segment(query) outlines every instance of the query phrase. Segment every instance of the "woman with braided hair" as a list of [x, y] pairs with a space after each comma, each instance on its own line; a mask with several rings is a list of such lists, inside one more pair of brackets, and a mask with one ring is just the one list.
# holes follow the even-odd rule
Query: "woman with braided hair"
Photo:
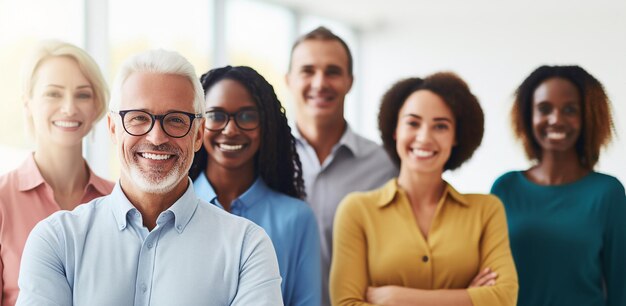
[[318, 230], [312, 210], [302, 199], [305, 194], [300, 161], [295, 146], [295, 140], [287, 123], [285, 112], [271, 85], [252, 68], [243, 66], [233, 67], [228, 66], [211, 70], [202, 76], [201, 80], [205, 93], [206, 117], [203, 149], [196, 152], [189, 176], [194, 180], [194, 188], [199, 197], [231, 213], [248, 219], [263, 227], [271, 239], [275, 248], [282, 279], [282, 292], [285, 305], [319, 305], [321, 292], [320, 257]]

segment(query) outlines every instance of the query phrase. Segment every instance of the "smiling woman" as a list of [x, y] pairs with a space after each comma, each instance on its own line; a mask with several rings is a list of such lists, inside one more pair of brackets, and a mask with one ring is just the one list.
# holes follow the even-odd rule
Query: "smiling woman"
[[461, 194], [441, 178], [444, 171], [458, 168], [471, 157], [482, 140], [484, 119], [481, 107], [465, 82], [453, 73], [437, 73], [423, 79], [411, 78], [399, 81], [383, 96], [379, 116], [379, 125], [385, 150], [400, 167], [400, 175], [377, 190], [349, 194], [340, 204], [335, 219], [333, 237], [333, 254], [330, 282], [331, 302], [336, 305], [515, 305], [517, 294], [517, 277], [509, 247], [504, 210], [499, 200], [492, 195], [474, 194]]
[[249, 219], [264, 229], [272, 240], [277, 256], [282, 282], [282, 292], [285, 305], [320, 306], [321, 284], [320, 251], [317, 224], [311, 208], [301, 200], [304, 196], [301, 164], [284, 110], [271, 85], [252, 68], [244, 66], [233, 67], [228, 66], [209, 71], [201, 77], [206, 97], [207, 115], [203, 142], [205, 147], [197, 152], [189, 175], [194, 181], [194, 189], [200, 198], [233, 214]]
[[543, 148], [548, 151], [563, 151], [573, 150], [581, 132], [581, 110], [582, 106], [580, 94], [574, 84], [562, 78], [551, 78], [540, 84], [535, 91], [533, 97], [532, 116], [533, 136], [536, 142]]
[[522, 142], [528, 158], [537, 163], [527, 170], [508, 172], [497, 179], [491, 191], [501, 198], [505, 206], [511, 235], [511, 247], [519, 273], [520, 285], [519, 305], [626, 305], [626, 200], [624, 186], [614, 177], [594, 171], [601, 148], [610, 142], [613, 131], [609, 101], [601, 82], [579, 66], [542, 66], [533, 71], [518, 88], [512, 114], [513, 129]]
[[58, 210], [71, 210], [79, 204], [111, 192], [113, 184], [95, 175], [90, 169], [82, 156], [82, 141], [91, 129], [94, 123], [104, 115], [108, 93], [107, 87], [96, 64], [86, 52], [73, 45], [56, 41], [47, 41], [40, 44], [33, 52], [24, 66], [22, 80], [22, 96], [26, 112], [29, 130], [36, 143], [36, 149], [18, 168], [0, 177], [0, 221], [0, 266], [2, 291], [1, 295], [1, 305], [14, 305], [18, 292], [17, 281], [19, 264], [24, 244], [29, 233], [36, 223]]
[[32, 138], [28, 137], [25, 116], [23, 116], [23, 105], [20, 100], [20, 82], [19, 73], [26, 55], [43, 39], [48, 39], [52, 38], [79, 44], [85, 36], [83, 29], [84, 16], [80, 0], [62, 0], [51, 2], [31, 0], [23, 1], [0, 1], [0, 66], [3, 72], [0, 76], [0, 101], [2, 101], [2, 112], [0, 112], [0, 174], [4, 174], [13, 169], [33, 151], [34, 145]]

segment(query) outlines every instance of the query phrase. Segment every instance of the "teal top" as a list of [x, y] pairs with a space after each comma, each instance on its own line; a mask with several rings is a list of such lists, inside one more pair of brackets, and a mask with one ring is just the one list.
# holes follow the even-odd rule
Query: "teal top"
[[521, 171], [507, 173], [498, 178], [492, 187], [491, 192], [499, 197], [505, 206], [511, 247], [519, 278], [519, 290], [518, 305], [597, 305], [622, 306], [626, 305], [626, 197], [623, 185], [614, 177], [596, 172], [592, 172], [575, 182], [563, 185], [547, 186], [538, 185], [528, 180]]

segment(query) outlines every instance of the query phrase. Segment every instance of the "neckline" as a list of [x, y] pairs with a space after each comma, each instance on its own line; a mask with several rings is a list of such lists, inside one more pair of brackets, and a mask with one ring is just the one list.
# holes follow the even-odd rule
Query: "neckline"
[[550, 189], [567, 188], [577, 185], [591, 177], [596, 172], [590, 171], [586, 174], [578, 179], [574, 181], [562, 184], [554, 185], [545, 185], [539, 184], [529, 179], [525, 174], [527, 170], [522, 171], [517, 171], [517, 175], [522, 178], [520, 179], [526, 184], [535, 188], [546, 188]]

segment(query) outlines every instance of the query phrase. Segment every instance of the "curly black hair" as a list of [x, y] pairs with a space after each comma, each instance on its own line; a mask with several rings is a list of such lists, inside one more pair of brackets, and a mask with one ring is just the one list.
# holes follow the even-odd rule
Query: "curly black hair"
[[599, 158], [600, 149], [610, 142], [614, 128], [611, 113], [609, 99], [601, 83], [594, 77], [582, 68], [578, 66], [550, 66], [544, 65], [534, 70], [522, 83], [515, 92], [515, 100], [511, 111], [512, 127], [516, 136], [521, 140], [528, 158], [532, 160], [541, 160], [542, 149], [534, 137], [532, 131], [532, 120], [533, 98], [535, 90], [545, 81], [552, 78], [560, 78], [571, 82], [578, 90], [581, 100], [582, 126], [580, 135], [575, 145], [581, 165], [588, 169], [593, 169]]
[[427, 90], [439, 95], [454, 115], [456, 123], [455, 134], [456, 144], [452, 149], [450, 157], [444, 166], [444, 170], [452, 170], [459, 167], [470, 158], [481, 143], [484, 132], [484, 114], [477, 99], [471, 92], [467, 84], [455, 74], [450, 72], [439, 72], [422, 79], [418, 78], [409, 78], [401, 80], [394, 84], [383, 96], [378, 117], [379, 128], [384, 148], [396, 165], [400, 166], [400, 158], [397, 152], [394, 136], [397, 125], [399, 112], [407, 99], [411, 94], [419, 90]]
[[[291, 132], [284, 109], [277, 97], [272, 86], [255, 70], [246, 66], [227, 67], [213, 69], [202, 75], [200, 80], [206, 96], [210, 88], [222, 80], [227, 79], [238, 82], [246, 88], [255, 102], [260, 114], [261, 142], [260, 147], [255, 156], [255, 171], [265, 182], [272, 189], [296, 198], [305, 199], [305, 189], [302, 174], [302, 167], [299, 156], [296, 150], [296, 141]], [[194, 180], [206, 169], [208, 156], [207, 150], [203, 147], [195, 153], [193, 162], [188, 175]]]

